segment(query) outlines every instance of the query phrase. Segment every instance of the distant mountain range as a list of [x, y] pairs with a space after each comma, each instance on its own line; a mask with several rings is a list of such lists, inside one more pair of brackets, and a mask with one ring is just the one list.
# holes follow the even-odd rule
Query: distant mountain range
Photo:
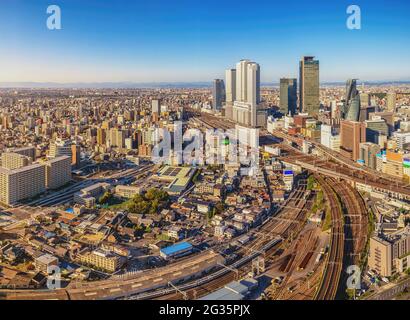
[[[140, 82], [142, 83], [134, 82], [83, 82], [67, 83], [45, 82], [0, 82], [0, 88], [42, 88], [59, 89], [57, 88], [66, 89], [74, 88], [83, 89], [121, 89], [144, 88], [162, 89], [167, 88], [209, 88], [213, 84], [210, 82]], [[410, 80], [405, 81], [359, 81], [359, 84], [372, 85], [393, 85], [410, 84]], [[337, 86], [341, 85], [345, 86], [345, 82], [340, 81], [338, 82], [322, 82], [321, 85]], [[261, 86], [268, 87], [275, 87], [280, 86], [278, 82], [266, 82], [261, 84]]]

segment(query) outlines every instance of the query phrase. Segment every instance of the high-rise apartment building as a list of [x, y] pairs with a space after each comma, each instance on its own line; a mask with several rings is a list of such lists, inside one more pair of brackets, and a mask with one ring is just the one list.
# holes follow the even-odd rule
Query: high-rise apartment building
[[300, 60], [299, 79], [300, 82], [299, 87], [299, 111], [302, 112], [307, 113], [310, 115], [317, 115], [319, 112], [320, 103], [319, 92], [319, 60], [314, 60], [314, 56], [305, 56]]
[[15, 169], [30, 165], [32, 163], [32, 159], [29, 157], [17, 153], [11, 152], [3, 152], [1, 156], [1, 166], [4, 168], [12, 170]]
[[65, 155], [70, 157], [70, 159], [72, 155], [72, 151], [71, 147], [72, 143], [70, 140], [64, 140], [57, 138], [54, 142], [50, 144], [49, 157], [50, 158], [54, 158]]
[[67, 156], [61, 156], [49, 160], [44, 163], [46, 168], [46, 175], [45, 179], [46, 183], [46, 187], [50, 189], [56, 189], [68, 183], [71, 179], [71, 158]]
[[33, 197], [45, 191], [45, 165], [36, 163], [27, 166], [12, 170], [4, 168], [0, 168], [0, 202], [1, 202], [7, 205], [11, 205], [16, 203], [21, 200]]
[[397, 97], [396, 94], [397, 93], [391, 92], [387, 94], [386, 99], [386, 107], [388, 111], [394, 112], [396, 107], [396, 101]]
[[280, 81], [280, 111], [282, 114], [286, 114], [291, 113], [291, 115], [295, 115], [296, 114], [297, 106], [297, 79], [289, 78], [281, 78]]
[[153, 99], [151, 103], [152, 111], [152, 113], [155, 113], [160, 114], [161, 112], [161, 99]]
[[106, 143], [106, 130], [102, 128], [98, 128], [97, 131], [97, 144], [101, 146], [101, 145], [105, 145]]
[[225, 100], [225, 88], [224, 81], [221, 79], [215, 79], [213, 82], [212, 92], [213, 100], [212, 102], [213, 110], [218, 111], [222, 109], [222, 105]]
[[8, 152], [16, 153], [22, 155], [26, 156], [31, 158], [32, 162], [36, 160], [36, 151], [35, 147], [31, 146], [26, 146], [28, 147], [13, 148], [8, 150]]

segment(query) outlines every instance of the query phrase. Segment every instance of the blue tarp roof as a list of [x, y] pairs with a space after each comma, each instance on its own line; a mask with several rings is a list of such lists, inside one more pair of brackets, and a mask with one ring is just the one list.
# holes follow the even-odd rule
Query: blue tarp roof
[[186, 242], [181, 242], [161, 249], [161, 252], [167, 255], [168, 255], [184, 250], [191, 248], [192, 248], [192, 245], [190, 243]]

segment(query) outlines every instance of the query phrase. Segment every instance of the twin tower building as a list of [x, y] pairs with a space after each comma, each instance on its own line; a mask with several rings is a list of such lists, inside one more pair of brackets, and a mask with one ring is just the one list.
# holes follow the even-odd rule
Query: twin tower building
[[[260, 65], [249, 60], [242, 60], [236, 64], [236, 69], [230, 69], [226, 70], [225, 78], [226, 82], [225, 91], [226, 102], [225, 107], [225, 117], [243, 125], [254, 127], [258, 127], [258, 106], [260, 103]], [[223, 84], [223, 80], [214, 80], [214, 102], [218, 95], [215, 86], [216, 81]], [[214, 108], [218, 109], [222, 108], [221, 104], [215, 103]]]
[[[213, 107], [215, 111], [222, 109], [222, 105], [225, 97], [225, 117], [237, 123], [251, 127], [257, 127], [264, 126], [266, 122], [266, 106], [261, 106], [260, 91], [260, 68], [259, 64], [246, 59], [236, 63], [236, 69], [227, 69], [225, 75], [225, 86], [223, 80], [219, 79], [214, 80], [213, 87]], [[298, 98], [297, 95], [297, 79], [287, 78], [280, 79], [280, 111], [285, 114], [291, 113], [293, 116], [298, 111], [314, 115], [318, 113], [320, 105], [319, 98], [319, 62], [309, 55], [301, 58], [299, 72], [300, 81], [299, 88], [299, 109], [297, 105]]]

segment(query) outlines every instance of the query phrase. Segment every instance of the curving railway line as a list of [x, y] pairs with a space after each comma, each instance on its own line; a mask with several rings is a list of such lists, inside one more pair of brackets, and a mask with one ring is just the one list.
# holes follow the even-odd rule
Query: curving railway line
[[315, 300], [334, 300], [336, 296], [343, 266], [344, 244], [344, 235], [342, 213], [341, 207], [336, 194], [329, 183], [323, 178], [317, 175], [315, 177], [321, 186], [325, 196], [329, 203], [332, 221], [331, 234], [331, 241], [328, 255], [322, 280], [318, 290], [315, 296]]

